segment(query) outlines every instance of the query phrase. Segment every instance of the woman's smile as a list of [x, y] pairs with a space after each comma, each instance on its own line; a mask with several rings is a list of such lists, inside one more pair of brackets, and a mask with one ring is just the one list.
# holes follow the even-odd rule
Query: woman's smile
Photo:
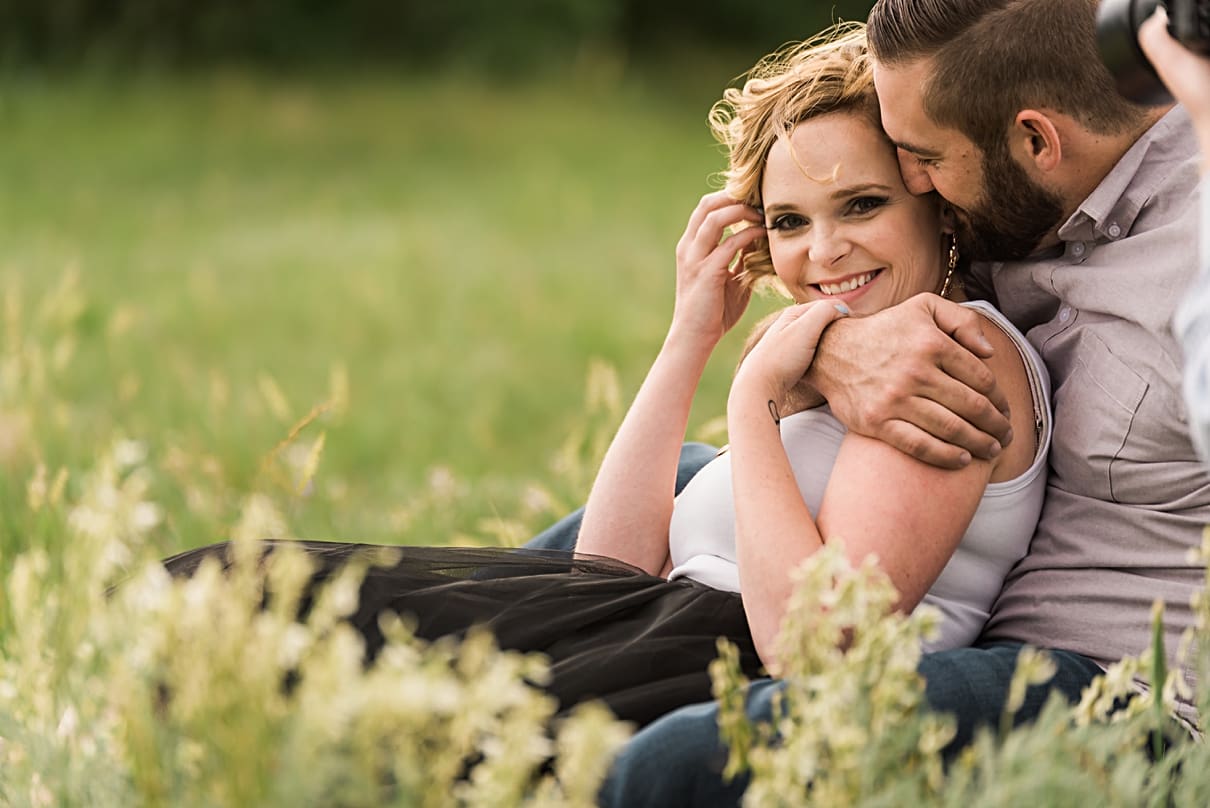
[[812, 288], [818, 290], [824, 297], [837, 298], [847, 301], [855, 299], [863, 295], [868, 289], [871, 283], [879, 278], [883, 272], [883, 268], [873, 270], [855, 274], [836, 280], [811, 284]]
[[853, 111], [836, 111], [801, 120], [786, 137], [779, 138], [768, 150], [761, 191], [771, 263], [784, 288], [798, 295], [844, 303], [856, 314], [871, 314], [901, 302], [918, 293], [939, 290], [945, 271], [941, 253], [943, 224], [939, 204], [934, 196], [915, 197], [905, 189], [895, 150], [870, 117]]

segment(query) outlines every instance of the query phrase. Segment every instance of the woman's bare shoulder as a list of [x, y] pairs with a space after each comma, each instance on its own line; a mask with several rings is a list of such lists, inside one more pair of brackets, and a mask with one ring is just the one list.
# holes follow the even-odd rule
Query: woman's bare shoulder
[[989, 315], [979, 311], [987, 324], [983, 330], [994, 349], [993, 356], [983, 361], [995, 377], [998, 386], [1009, 401], [1013, 439], [996, 459], [990, 482], [999, 482], [1013, 479], [1028, 470], [1033, 463], [1037, 450], [1037, 437], [1035, 433], [1034, 397], [1024, 359], [1016, 340], [1005, 331], [1003, 326]]

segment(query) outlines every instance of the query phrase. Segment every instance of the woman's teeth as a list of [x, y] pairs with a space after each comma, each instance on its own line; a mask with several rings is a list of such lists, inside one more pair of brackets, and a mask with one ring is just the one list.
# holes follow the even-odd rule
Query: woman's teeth
[[878, 272], [869, 272], [854, 277], [840, 283], [830, 284], [820, 283], [819, 286], [822, 292], [828, 295], [836, 295], [851, 291], [867, 284]]

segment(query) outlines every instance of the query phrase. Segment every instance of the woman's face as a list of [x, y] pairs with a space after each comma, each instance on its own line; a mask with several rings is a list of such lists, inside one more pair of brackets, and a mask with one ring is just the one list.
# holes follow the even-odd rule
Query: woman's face
[[943, 235], [939, 204], [935, 196], [914, 196], [905, 189], [893, 147], [869, 120], [857, 113], [835, 112], [799, 123], [788, 137], [778, 141], [769, 152], [762, 185], [765, 221], [774, 271], [797, 302], [828, 298], [846, 303], [854, 314], [868, 315], [922, 292], [939, 292], [944, 276], [941, 256]]

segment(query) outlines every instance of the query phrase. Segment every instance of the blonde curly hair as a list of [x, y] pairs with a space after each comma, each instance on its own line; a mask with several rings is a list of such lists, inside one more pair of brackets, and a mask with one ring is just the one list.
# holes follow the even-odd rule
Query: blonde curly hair
[[[862, 23], [840, 23], [805, 41], [793, 43], [768, 56], [746, 73], [742, 88], [728, 88], [711, 109], [708, 119], [713, 135], [728, 150], [729, 166], [722, 174], [727, 192], [734, 198], [754, 207], [762, 208], [761, 189], [767, 157], [777, 140], [788, 135], [798, 123], [830, 112], [851, 111], [866, 115], [881, 132], [880, 117], [866, 44], [865, 27]], [[739, 279], [748, 287], [768, 283], [786, 294], [775, 275], [766, 239], [762, 238], [745, 256]]]

